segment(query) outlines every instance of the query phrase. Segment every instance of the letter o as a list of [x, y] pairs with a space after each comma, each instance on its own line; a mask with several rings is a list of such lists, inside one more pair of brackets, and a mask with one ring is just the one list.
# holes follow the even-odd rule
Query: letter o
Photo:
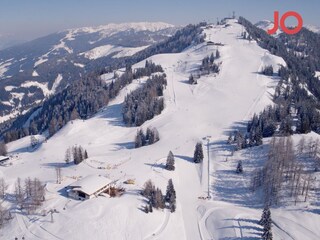
[[[280, 24], [281, 29], [286, 33], [290, 35], [296, 34], [301, 31], [301, 30], [303, 26], [303, 20], [300, 14], [296, 12], [292, 11], [288, 11], [290, 12], [287, 12], [281, 17]], [[295, 17], [297, 19], [298, 23], [298, 25], [293, 29], [288, 29], [285, 24], [285, 22], [288, 17]]]

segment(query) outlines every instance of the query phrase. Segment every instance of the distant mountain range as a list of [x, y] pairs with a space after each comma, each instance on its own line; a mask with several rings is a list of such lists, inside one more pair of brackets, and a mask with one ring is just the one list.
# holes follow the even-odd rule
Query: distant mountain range
[[78, 28], [59, 32], [19, 45], [4, 49], [0, 51], [0, 122], [28, 109], [36, 103], [40, 102], [47, 97], [64, 88], [87, 73], [109, 65], [112, 61], [113, 64], [144, 49], [149, 46], [165, 40], [174, 34], [178, 28], [170, 24], [159, 22], [140, 22], [138, 23], [108, 24], [103, 26]]

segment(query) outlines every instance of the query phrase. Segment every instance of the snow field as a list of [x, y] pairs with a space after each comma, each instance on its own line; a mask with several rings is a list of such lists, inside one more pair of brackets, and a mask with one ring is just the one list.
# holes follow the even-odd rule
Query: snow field
[[[225, 46], [208, 46], [204, 43], [187, 49], [183, 53], [154, 55], [148, 59], [162, 65], [167, 75], [168, 85], [165, 91], [165, 109], [162, 114], [143, 124], [142, 128], [156, 127], [160, 134], [160, 141], [150, 146], [134, 149], [133, 142], [137, 129], [124, 126], [122, 122], [121, 109], [126, 94], [143, 84], [144, 80], [137, 80], [123, 89], [114, 100], [91, 119], [71, 121], [64, 128], [34, 151], [29, 149], [29, 138], [25, 138], [9, 144], [9, 152], [17, 157], [12, 160], [12, 166], [0, 169], [0, 174], [7, 178], [12, 188], [16, 177], [25, 178], [29, 176], [38, 177], [47, 184], [48, 199], [42, 209], [48, 210], [54, 208], [60, 212], [54, 215], [54, 223], [51, 223], [50, 215], [31, 218], [17, 213], [15, 218], [0, 234], [0, 238], [12, 234], [20, 237], [25, 235], [33, 239], [86, 239], [90, 238], [101, 239], [234, 239], [240, 238], [259, 239], [260, 227], [256, 224], [261, 214], [258, 196], [251, 196], [248, 188], [248, 177], [234, 174], [237, 159], [244, 158], [248, 172], [252, 170], [257, 163], [252, 159], [247, 161], [250, 152], [240, 152], [226, 162], [226, 158], [230, 153], [225, 141], [230, 130], [241, 128], [246, 120], [272, 102], [271, 98], [278, 79], [264, 76], [259, 73], [263, 66], [272, 64], [275, 68], [280, 64], [286, 64], [281, 59], [260, 48], [257, 43], [239, 39], [243, 28], [231, 19], [229, 27], [217, 26], [204, 30], [208, 40], [222, 44]], [[120, 183], [129, 178], [136, 179], [136, 184], [131, 186], [124, 185], [127, 191], [121, 198], [108, 198], [102, 197], [82, 202], [66, 198], [63, 188], [73, 182], [75, 177], [86, 176], [91, 174], [102, 174]], [[317, 227], [320, 217], [311, 212], [295, 209], [279, 208], [271, 211], [279, 227], [274, 227], [274, 239], [291, 239], [286, 232], [293, 228], [292, 239], [302, 239], [306, 236], [310, 239], [317, 239]], [[165, 193], [167, 181], [172, 178], [177, 194], [177, 210], [174, 214], [157, 210], [146, 215], [141, 209], [145, 204], [143, 197], [138, 194], [145, 181], [150, 179]], [[222, 62], [220, 74], [200, 77], [197, 85], [189, 85], [187, 81], [190, 74], [200, 66], [202, 59], [218, 49], [222, 57], [216, 61]], [[211, 200], [203, 200], [198, 197], [207, 196], [207, 162], [206, 147], [203, 166], [194, 164], [192, 159], [195, 143], [210, 135], [210, 190]], [[77, 144], [88, 150], [89, 158], [77, 166], [64, 164], [64, 155], [67, 148]], [[170, 150], [175, 154], [176, 169], [173, 173], [166, 171], [163, 167], [167, 155]], [[55, 169], [58, 165], [62, 168], [63, 182], [59, 185], [55, 184]], [[145, 60], [132, 67], [144, 66]]]

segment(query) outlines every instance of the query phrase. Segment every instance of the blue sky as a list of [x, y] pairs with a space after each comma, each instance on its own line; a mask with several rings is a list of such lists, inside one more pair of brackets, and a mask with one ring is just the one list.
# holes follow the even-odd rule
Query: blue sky
[[68, 28], [75, 27], [100, 25], [112, 22], [149, 21], [162, 21], [180, 25], [190, 23], [196, 23], [203, 20], [216, 21], [217, 17], [220, 18], [231, 15], [232, 11], [236, 11], [236, 14], [244, 16], [254, 22], [264, 19], [272, 19], [274, 10], [278, 10], [282, 13], [291, 10], [298, 11], [304, 19], [305, 23], [320, 26], [320, 0], [0, 0], [0, 34], [9, 34], [17, 38], [30, 39]]

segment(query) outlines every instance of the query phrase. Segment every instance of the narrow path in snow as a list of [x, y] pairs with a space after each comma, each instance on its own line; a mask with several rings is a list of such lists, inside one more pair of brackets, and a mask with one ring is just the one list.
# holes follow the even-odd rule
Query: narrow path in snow
[[148, 237], [147, 237], [143, 240], [148, 240], [156, 238], [160, 236], [163, 232], [167, 226], [169, 222], [170, 216], [170, 211], [167, 209], [163, 210], [165, 211], [165, 215], [164, 220], [162, 224], [159, 229], [154, 232], [153, 234]]
[[19, 227], [22, 232], [23, 232], [23, 236], [27, 237], [27, 239], [34, 239], [36, 237], [38, 239], [44, 239], [39, 236], [35, 234], [30, 230], [25, 222], [25, 221], [21, 215], [17, 213], [15, 213], [16, 219]]
[[[276, 227], [288, 236], [290, 239], [295, 240], [295, 239], [291, 234], [286, 231], [281, 227], [274, 221], [272, 221], [275, 227]], [[275, 235], [277, 235], [276, 232]], [[284, 236], [279, 236], [282, 237]]]
[[[293, 221], [293, 220], [283, 216], [280, 216], [280, 218], [285, 219], [287, 221], [289, 221], [294, 224], [296, 229], [298, 230], [299, 228], [299, 232], [305, 232], [306, 234], [306, 236], [310, 234], [311, 234], [313, 238], [314, 236], [314, 239], [320, 239], [320, 236], [316, 233], [299, 223], [295, 221]], [[276, 226], [280, 229], [286, 233], [291, 236], [289, 233], [282, 229], [284, 228], [281, 227], [281, 223], [279, 222], [276, 223], [274, 220], [273, 222], [275, 225]]]
[[[159, 228], [151, 235], [145, 238], [145, 240], [153, 239], [154, 238], [159, 236], [166, 228], [169, 222], [170, 216], [171, 214], [169, 210], [168, 209], [164, 209], [165, 213], [165, 216], [164, 220]], [[169, 179], [162, 175], [163, 174], [155, 169], [155, 165], [159, 164], [157, 163], [161, 161], [162, 161], [167, 158], [161, 158], [157, 160], [156, 160], [154, 164], [152, 165], [151, 166], [152, 171], [153, 171], [163, 178], [167, 180]]]

